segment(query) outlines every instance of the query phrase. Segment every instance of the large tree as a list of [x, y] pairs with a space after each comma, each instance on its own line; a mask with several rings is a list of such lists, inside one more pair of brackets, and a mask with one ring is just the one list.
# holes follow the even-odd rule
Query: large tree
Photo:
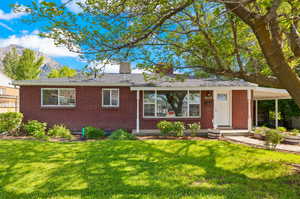
[[171, 63], [174, 68], [187, 70], [201, 71], [224, 76], [241, 78], [260, 85], [287, 89], [300, 107], [300, 80], [297, 74], [297, 68], [300, 64], [300, 39], [299, 35], [300, 7], [300, 0], [165, 0], [95, 0], [77, 1], [82, 10], [80, 13], [73, 13], [67, 9], [67, 5], [71, 0], [65, 4], [59, 5], [45, 1], [40, 4], [32, 3], [29, 7], [34, 20], [46, 19], [49, 23], [46, 28], [43, 36], [53, 38], [57, 43], [66, 45], [70, 50], [81, 53], [88, 59], [104, 60], [109, 59], [134, 59], [142, 63], [143, 67], [147, 68], [161, 62]]
[[62, 68], [56, 69], [52, 69], [50, 73], [48, 74], [48, 78], [56, 78], [69, 77], [73, 77], [77, 75], [77, 74], [76, 70], [71, 68], [67, 66], [63, 66]]
[[35, 52], [29, 49], [24, 49], [22, 55], [18, 55], [15, 48], [13, 48], [10, 52], [6, 54], [3, 60], [4, 68], [4, 73], [11, 78], [15, 80], [27, 80], [36, 79], [38, 78], [41, 71], [40, 68], [43, 62], [44, 57], [36, 57]]

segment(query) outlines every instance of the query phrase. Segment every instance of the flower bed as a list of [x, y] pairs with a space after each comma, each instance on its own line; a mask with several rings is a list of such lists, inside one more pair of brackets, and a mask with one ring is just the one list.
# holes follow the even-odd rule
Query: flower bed
[[265, 140], [266, 134], [266, 132], [271, 130], [275, 130], [280, 134], [284, 137], [283, 138], [282, 142], [287, 144], [300, 145], [300, 132], [298, 129], [294, 129], [290, 131], [288, 131], [283, 127], [278, 127], [277, 129], [273, 129], [266, 127], [256, 127], [252, 133], [252, 137], [257, 139], [264, 140]]

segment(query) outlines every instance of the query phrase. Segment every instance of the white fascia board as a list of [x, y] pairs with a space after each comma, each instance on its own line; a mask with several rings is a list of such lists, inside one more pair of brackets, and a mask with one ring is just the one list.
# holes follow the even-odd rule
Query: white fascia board
[[202, 86], [204, 87], [131, 87], [129, 88], [133, 91], [143, 90], [147, 91], [154, 90], [242, 90], [255, 89], [255, 86], [247, 86], [249, 87], [243, 86], [236, 86], [234, 87], [226, 86], [210, 87], [206, 86], [208, 87]]

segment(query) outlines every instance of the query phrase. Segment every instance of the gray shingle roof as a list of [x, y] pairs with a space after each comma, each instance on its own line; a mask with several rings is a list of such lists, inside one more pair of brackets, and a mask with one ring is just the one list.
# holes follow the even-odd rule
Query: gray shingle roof
[[36, 80], [30, 80], [14, 81], [14, 85], [53, 85], [60, 86], [58, 85], [69, 86], [76, 86], [74, 85], [83, 86], [119, 86], [142, 87], [233, 87], [255, 87], [258, 85], [241, 80], [223, 80], [212, 78], [200, 78], [190, 77], [185, 79], [184, 81], [176, 80], [170, 76], [165, 77], [154, 80], [150, 80], [146, 81], [143, 74], [104, 74], [99, 77], [95, 78], [80, 77], [70, 78], [47, 78]]

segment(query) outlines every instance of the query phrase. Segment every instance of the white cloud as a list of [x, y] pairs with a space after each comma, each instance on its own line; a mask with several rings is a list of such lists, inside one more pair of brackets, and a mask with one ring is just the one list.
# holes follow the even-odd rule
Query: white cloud
[[37, 50], [50, 56], [63, 57], [78, 57], [78, 54], [71, 52], [65, 47], [61, 46], [57, 46], [55, 45], [53, 40], [48, 38], [42, 38], [37, 35], [37, 31], [35, 31], [30, 34], [25, 34], [21, 36], [17, 37], [16, 35], [12, 35], [7, 38], [0, 38], [0, 47], [5, 47], [12, 44], [23, 46], [23, 47]]
[[64, 4], [67, 3], [66, 6], [67, 8], [73, 12], [78, 13], [80, 13], [82, 11], [81, 7], [76, 3], [83, 3], [87, 0], [71, 0], [73, 1], [67, 0], [62, 0], [60, 1]]
[[8, 13], [6, 13], [2, 10], [0, 8], [0, 20], [9, 20], [19, 18], [25, 15], [27, 15], [27, 13], [23, 12], [17, 12], [17, 13], [12, 10]]
[[21, 30], [20, 32], [23, 34], [28, 34], [30, 32], [27, 30]]
[[1, 26], [6, 29], [11, 31], [14, 32], [14, 30], [12, 28], [5, 24], [1, 22], [0, 21], [0, 26]]

